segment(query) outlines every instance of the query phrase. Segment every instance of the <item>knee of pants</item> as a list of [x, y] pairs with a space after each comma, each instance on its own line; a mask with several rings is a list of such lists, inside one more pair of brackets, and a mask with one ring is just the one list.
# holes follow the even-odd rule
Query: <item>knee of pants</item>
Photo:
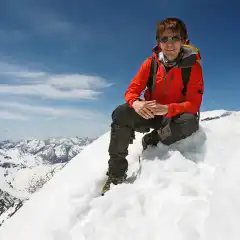
[[185, 115], [183, 116], [177, 116], [174, 121], [171, 122], [169, 126], [165, 126], [164, 129], [163, 128], [159, 134], [161, 139], [161, 141], [162, 143], [168, 145], [172, 144], [177, 141], [184, 139], [190, 136], [195, 132], [198, 130], [198, 121], [195, 115]]
[[112, 113], [112, 118], [113, 122], [120, 125], [125, 124], [123, 125], [127, 124], [128, 120], [128, 114], [129, 116], [128, 112], [130, 111], [130, 107], [126, 104], [122, 104], [118, 106], [117, 106], [113, 112]]
[[177, 126], [179, 124], [180, 129], [181, 127], [181, 131], [184, 136], [188, 136], [197, 131], [199, 127], [197, 116], [193, 114], [189, 113], [183, 113], [175, 122]]

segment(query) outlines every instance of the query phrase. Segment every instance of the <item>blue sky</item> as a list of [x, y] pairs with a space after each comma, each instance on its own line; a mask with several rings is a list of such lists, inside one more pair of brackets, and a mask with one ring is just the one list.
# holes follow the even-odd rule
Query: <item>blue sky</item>
[[129, 83], [143, 61], [152, 54], [151, 50], [155, 44], [155, 23], [167, 17], [179, 17], [186, 23], [192, 44], [199, 48], [201, 52], [205, 84], [205, 91], [202, 111], [216, 109], [239, 110], [239, 95], [240, 84], [237, 65], [240, 51], [238, 41], [240, 37], [239, 26], [240, 22], [239, 13], [240, 4], [236, 1], [191, 1], [187, 0], [177, 1], [156, 0], [140, 1], [114, 1], [108, 0], [68, 1], [46, 0], [39, 1], [29, 0], [2, 0], [0, 10], [0, 123], [1, 139], [10, 138], [14, 139], [34, 137], [41, 138], [56, 136], [87, 136], [94, 137], [109, 130], [111, 112], [117, 105], [124, 102], [123, 95]]

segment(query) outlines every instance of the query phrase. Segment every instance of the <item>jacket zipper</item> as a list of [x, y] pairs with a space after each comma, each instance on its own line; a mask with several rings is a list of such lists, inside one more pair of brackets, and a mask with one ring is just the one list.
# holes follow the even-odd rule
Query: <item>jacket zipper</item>
[[162, 91], [163, 96], [164, 96], [164, 92], [166, 81], [167, 73], [164, 65], [162, 64], [165, 74], [164, 75], [164, 79]]
[[[173, 68], [176, 68], [174, 67], [168, 71], [168, 72], [167, 74], [164, 64], [163, 66], [165, 73], [163, 86], [162, 91], [163, 97], [167, 96], [166, 95], [165, 92], [166, 94], [165, 90], [167, 89], [167, 81], [166, 80], [169, 73]], [[168, 90], [169, 89], [171, 84], [173, 80], [173, 77], [172, 80], [171, 78], [168, 86]]]

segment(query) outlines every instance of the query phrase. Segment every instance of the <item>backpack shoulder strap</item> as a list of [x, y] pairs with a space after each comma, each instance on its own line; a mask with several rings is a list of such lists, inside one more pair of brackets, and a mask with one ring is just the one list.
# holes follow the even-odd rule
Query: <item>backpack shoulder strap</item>
[[157, 71], [158, 67], [157, 61], [156, 61], [154, 57], [152, 57], [151, 67], [150, 68], [150, 72], [147, 84], [147, 88], [148, 88], [150, 92], [150, 97], [153, 91], [154, 91], [155, 81]]
[[182, 94], [185, 96], [186, 95], [187, 87], [190, 77], [191, 71], [191, 67], [187, 68], [182, 68], [182, 78], [184, 89], [183, 87]]

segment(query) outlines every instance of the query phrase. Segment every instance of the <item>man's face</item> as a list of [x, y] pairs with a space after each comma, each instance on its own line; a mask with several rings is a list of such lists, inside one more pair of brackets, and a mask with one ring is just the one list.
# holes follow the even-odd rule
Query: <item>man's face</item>
[[[175, 60], [180, 52], [181, 48], [184, 44], [180, 37], [180, 34], [172, 31], [171, 30], [168, 30], [164, 31], [160, 39], [160, 47], [165, 56], [171, 61]], [[171, 40], [167, 39], [167, 37], [173, 37]]]

